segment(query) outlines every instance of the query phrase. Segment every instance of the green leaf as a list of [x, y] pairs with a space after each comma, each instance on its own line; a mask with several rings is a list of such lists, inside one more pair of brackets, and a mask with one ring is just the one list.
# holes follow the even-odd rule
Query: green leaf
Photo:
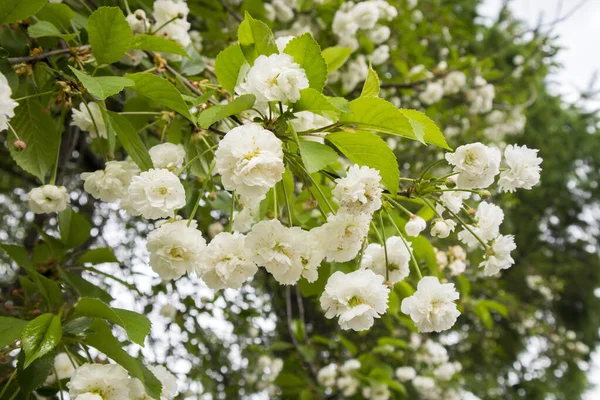
[[351, 161], [361, 166], [365, 165], [373, 168], [379, 170], [382, 180], [383, 185], [392, 193], [397, 193], [399, 182], [399, 171], [396, 158], [391, 150], [383, 139], [376, 135], [368, 132], [358, 132], [354, 133], [346, 132], [337, 132], [326, 135], [325, 139], [331, 143], [347, 157]]
[[83, 278], [79, 275], [67, 273], [61, 268], [58, 269], [61, 278], [76, 291], [79, 296], [84, 296], [98, 299], [107, 303], [110, 303], [113, 299], [113, 297], [103, 289], [95, 285]]
[[334, 122], [338, 120], [340, 111], [337, 107], [330, 102], [330, 99], [318, 91], [312, 88], [307, 88], [300, 91], [300, 98], [294, 105], [294, 112], [307, 111], [318, 114], [331, 120]]
[[[434, 275], [438, 277], [438, 278], [442, 278], [443, 275], [439, 268], [436, 256], [435, 249], [428, 239], [423, 236], [416, 237], [408, 237], [407, 239], [411, 242], [413, 250], [415, 257], [420, 263], [424, 261], [429, 271], [429, 275]], [[422, 270], [424, 266], [420, 264]]]
[[133, 37], [130, 44], [130, 48], [134, 49], [175, 54], [189, 58], [190, 57], [183, 47], [178, 43], [172, 40], [163, 37], [143, 34], [138, 34]]
[[29, 393], [41, 386], [49, 375], [54, 364], [55, 352], [52, 351], [34, 361], [25, 369], [23, 365], [25, 360], [24, 352], [21, 352], [18, 357], [17, 369], [18, 373], [17, 377], [22, 391], [24, 394]]
[[36, 288], [42, 295], [48, 306], [49, 310], [60, 308], [64, 302], [59, 285], [54, 281], [47, 278], [36, 271], [30, 259], [26, 250], [22, 247], [14, 245], [10, 245], [0, 244], [0, 246], [11, 258], [16, 263], [25, 270], [30, 279], [32, 280]]
[[108, 112], [111, 124], [115, 131], [117, 136], [123, 147], [142, 171], [146, 171], [154, 167], [147, 149], [134, 128], [125, 117], [113, 112]]
[[409, 120], [391, 103], [381, 98], [369, 98], [361, 97], [349, 103], [351, 113], [340, 115], [340, 121], [348, 125], [357, 129], [401, 136], [416, 140], [418, 139]]
[[291, 343], [280, 341], [274, 341], [268, 348], [272, 351], [277, 351], [288, 350], [294, 347]]
[[132, 311], [110, 307], [110, 306], [98, 299], [83, 297], [74, 309], [74, 317], [83, 316], [101, 318], [124, 328], [130, 340], [144, 347], [144, 341], [150, 330], [151, 324], [147, 317]]
[[[55, 122], [36, 99], [32, 99], [21, 102], [15, 111], [15, 117], [11, 120], [11, 124], [19, 136], [27, 145], [26, 149], [22, 151], [15, 150], [13, 145], [8, 146], [10, 152], [17, 165], [24, 170], [37, 177], [40, 181], [44, 182], [47, 174], [51, 169], [55, 162], [59, 150], [60, 134], [57, 130]], [[9, 129], [7, 134], [8, 136], [8, 143], [13, 143], [16, 139], [13, 132]]]
[[162, 384], [140, 361], [134, 358], [124, 351], [122, 345], [114, 336], [109, 326], [103, 320], [95, 319], [89, 328], [91, 332], [85, 337], [84, 341], [86, 344], [95, 348], [119, 364], [129, 372], [131, 376], [138, 379], [143, 383], [148, 395], [155, 399], [160, 399], [160, 395], [162, 390]]
[[189, 52], [189, 58], [183, 58], [180, 69], [180, 73], [187, 76], [196, 75], [201, 73], [205, 68], [205, 64], [203, 59], [193, 46], [189, 46], [187, 51]]
[[278, 53], [277, 46], [273, 34], [268, 26], [261, 21], [255, 19], [246, 11], [244, 20], [241, 23], [238, 28], [238, 39], [242, 53], [244, 54], [246, 60], [252, 65], [256, 59], [261, 55], [267, 55]]
[[401, 349], [407, 348], [408, 345], [406, 341], [404, 340], [399, 339], [391, 337], [383, 337], [378, 339], [377, 344], [379, 346], [392, 346], [398, 348], [403, 348]]
[[65, 34], [61, 33], [59, 29], [51, 23], [47, 21], [40, 21], [35, 24], [28, 27], [27, 31], [29, 35], [33, 38], [50, 37], [59, 37], [67, 41], [74, 39], [78, 35], [74, 33], [69, 34]]
[[168, 81], [153, 73], [143, 73], [129, 74], [125, 76], [136, 83], [131, 89], [141, 95], [157, 102], [179, 113], [188, 119], [192, 120], [188, 107], [176, 87]]
[[24, 19], [34, 14], [44, 6], [47, 2], [47, 0], [0, 0], [0, 25], [4, 24], [13, 23]]
[[347, 113], [353, 112], [352, 111], [349, 105], [349, 101], [342, 97], [327, 97], [326, 95], [326, 97], [330, 104], [337, 108], [340, 112]]
[[50, 313], [46, 313], [39, 316], [28, 324], [22, 331], [21, 340], [23, 350], [25, 353], [25, 361], [23, 367], [27, 368], [32, 362], [53, 350], [58, 344], [62, 336], [62, 330], [60, 318]]
[[352, 52], [352, 48], [341, 47], [335, 46], [324, 49], [321, 54], [327, 63], [328, 73], [331, 73], [335, 71], [345, 64]]
[[399, 109], [399, 110], [410, 122], [416, 135], [422, 137], [425, 142], [428, 143], [433, 144], [448, 150], [453, 150], [448, 145], [441, 131], [433, 121], [423, 113], [415, 110]]
[[0, 350], [12, 343], [20, 337], [21, 333], [24, 328], [28, 323], [28, 321], [23, 320], [15, 318], [9, 317], [0, 316]]
[[97, 248], [86, 251], [77, 261], [79, 263], [90, 263], [93, 265], [104, 263], [119, 263], [113, 252], [110, 248]]
[[206, 129], [216, 122], [221, 120], [229, 116], [238, 114], [243, 111], [251, 109], [255, 102], [255, 96], [251, 94], [245, 94], [236, 98], [231, 102], [225, 105], [215, 105], [201, 112], [198, 118], [198, 123], [202, 128]]
[[477, 302], [474, 307], [473, 310], [475, 314], [476, 314], [487, 329], [492, 329], [494, 324], [494, 321], [492, 316], [485, 304], [481, 302]]
[[65, 4], [59, 3], [47, 3], [42, 9], [37, 12], [36, 17], [38, 19], [41, 21], [47, 21], [51, 23], [58, 28], [65, 31], [71, 28], [71, 21], [75, 17], [75, 13], [70, 7]]
[[481, 300], [479, 303], [483, 304], [488, 309], [496, 312], [500, 315], [505, 318], [508, 318], [508, 310], [505, 305], [493, 300]]
[[323, 89], [327, 80], [327, 64], [321, 53], [320, 47], [310, 33], [306, 33], [291, 40], [287, 45], [284, 52], [292, 56], [294, 60], [306, 72], [310, 87], [322, 93]]
[[317, 142], [307, 141], [299, 141], [299, 148], [303, 163], [309, 173], [313, 173], [323, 169], [334, 162], [338, 160], [338, 154], [328, 146]]
[[69, 248], [73, 248], [83, 244], [88, 240], [90, 236], [91, 226], [85, 217], [69, 208], [59, 213], [59, 225], [62, 242]]
[[380, 82], [379, 78], [377, 74], [373, 69], [371, 65], [369, 65], [369, 69], [368, 74], [366, 79], [360, 96], [361, 98], [374, 97], [376, 98], [379, 97], [380, 89]]
[[70, 66], [69, 66], [72, 71], [87, 90], [91, 94], [97, 98], [103, 100], [120, 92], [126, 87], [134, 86], [135, 82], [133, 80], [117, 76], [95, 77], [90, 76]]
[[391, 379], [386, 379], [382, 381], [393, 390], [406, 396], [407, 392], [403, 384], [400, 383], [395, 380]]
[[110, 64], [119, 61], [130, 46], [133, 34], [130, 26], [127, 22], [123, 13], [118, 7], [100, 7], [89, 16], [87, 23], [87, 29], [90, 43], [92, 48], [92, 52], [99, 64]]
[[233, 94], [239, 75], [241, 69], [246, 60], [239, 44], [233, 44], [226, 48], [217, 55], [214, 68], [216, 77], [223, 88]]

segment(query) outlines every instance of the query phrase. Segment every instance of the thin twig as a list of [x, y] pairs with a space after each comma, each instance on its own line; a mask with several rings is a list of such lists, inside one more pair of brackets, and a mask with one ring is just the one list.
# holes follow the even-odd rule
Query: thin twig
[[66, 54], [71, 53], [76, 53], [81, 52], [90, 48], [90, 45], [83, 45], [83, 46], [72, 48], [59, 49], [46, 52], [34, 55], [22, 57], [16, 57], [8, 58], [10, 64], [14, 64], [25, 63], [31, 62], [40, 61], [53, 56]]

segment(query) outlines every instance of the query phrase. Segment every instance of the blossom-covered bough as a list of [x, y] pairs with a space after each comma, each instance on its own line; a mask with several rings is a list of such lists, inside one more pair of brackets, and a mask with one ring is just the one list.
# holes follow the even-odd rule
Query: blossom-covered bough
[[[27, 85], [29, 60], [19, 64], [21, 79], [12, 72], [0, 76], [0, 129], [6, 129], [14, 163], [42, 183], [28, 192], [29, 210], [55, 221], [58, 229], [40, 230], [39, 240], [52, 255], [58, 277], [52, 280], [39, 272], [24, 246], [2, 245], [9, 257], [24, 270], [25, 289], [42, 295], [37, 315], [1, 318], [9, 328], [5, 346], [20, 339], [16, 384], [5, 386], [23, 393], [38, 390], [68, 391], [75, 400], [170, 399], [177, 395], [176, 378], [161, 365], [151, 365], [125, 352], [108, 324], [122, 326], [129, 341], [142, 346], [151, 326], [145, 315], [110, 306], [110, 297], [69, 268], [114, 261], [109, 248], [78, 251], [89, 238], [89, 222], [69, 203], [73, 197], [61, 182], [73, 184], [93, 198], [152, 225], [153, 229], [144, 239], [151, 269], [165, 282], [195, 275], [211, 290], [239, 289], [260, 275], [284, 287], [289, 299], [292, 286], [310, 288], [320, 300], [309, 304], [328, 319], [336, 320], [341, 330], [367, 331], [390, 311], [395, 321], [422, 333], [450, 330], [463, 311], [455, 284], [441, 275], [431, 241], [450, 240], [479, 255], [481, 275], [497, 280], [499, 272], [513, 266], [514, 236], [502, 234], [503, 210], [490, 201], [494, 193], [533, 188], [539, 182], [541, 158], [527, 146], [509, 145], [504, 149], [478, 142], [451, 148], [442, 132], [426, 114], [384, 99], [376, 67], [390, 58], [388, 22], [399, 16], [395, 7], [380, 0], [344, 4], [333, 16], [332, 29], [339, 43], [324, 49], [310, 32], [275, 37], [268, 25], [246, 13], [237, 30], [237, 41], [221, 51], [207, 68], [209, 79], [193, 79], [205, 69], [186, 18], [190, 10], [184, 1], [156, 0], [151, 19], [146, 11], [101, 7], [89, 14], [80, 28], [86, 30], [90, 46], [42, 18], [27, 29], [31, 38], [54, 37], [78, 43], [70, 58], [37, 65], [33, 76], [40, 80], [55, 79], [60, 89], [14, 97], [10, 86]], [[366, 399], [388, 399], [390, 387], [401, 393], [407, 380], [424, 399], [443, 395], [431, 377], [419, 375], [415, 368], [425, 366], [438, 380], [449, 381], [461, 369], [437, 342], [411, 343], [416, 367], [399, 367], [393, 378], [376, 369], [367, 385], [359, 372], [362, 363], [353, 359], [318, 369], [300, 334], [291, 339], [315, 385], [351, 397], [360, 391]], [[409, 73], [427, 81], [417, 100], [429, 106], [447, 95], [464, 95], [472, 114], [490, 112], [495, 89], [480, 76], [468, 77], [461, 70], [435, 75], [419, 67]], [[60, 161], [70, 159], [69, 137], [47, 112], [55, 112], [86, 140], [100, 168], [69, 177], [62, 175]], [[394, 148], [399, 141], [413, 141], [438, 153], [438, 160], [420, 168], [416, 176], [401, 176]], [[278, 393], [274, 382], [284, 365], [280, 359], [264, 359], [246, 376], [249, 383], [259, 380], [265, 390]], [[450, 271], [459, 276], [467, 267], [465, 248], [456, 244], [450, 254]], [[276, 19], [289, 22], [294, 9], [284, 0], [267, 4]], [[353, 54], [365, 36], [377, 47], [367, 56]], [[204, 233], [198, 226], [213, 212], [217, 221]], [[15, 22], [31, 16], [20, 8], [4, 21]], [[18, 379], [29, 371], [39, 375], [31, 386]], [[55, 111], [40, 101], [56, 95]], [[98, 363], [92, 355], [103, 354], [113, 362]], [[341, 96], [330, 87], [340, 80]], [[459, 398], [459, 393], [448, 391], [444, 398]], [[164, 316], [176, 316], [178, 311], [165, 309]]]

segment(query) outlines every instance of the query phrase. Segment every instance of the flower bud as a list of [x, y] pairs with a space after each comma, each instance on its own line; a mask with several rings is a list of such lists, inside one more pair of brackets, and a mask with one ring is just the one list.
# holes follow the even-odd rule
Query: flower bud
[[491, 197], [491, 192], [488, 190], [480, 190], [479, 192], [478, 190], [478, 195], [483, 199], [487, 199]]
[[447, 188], [452, 188], [456, 187], [456, 181], [455, 179], [447, 178], [446, 177], [445, 184]]
[[14, 141], [13, 146], [16, 151], [22, 151], [26, 149], [26, 147], [27, 147], [25, 142], [19, 139]]

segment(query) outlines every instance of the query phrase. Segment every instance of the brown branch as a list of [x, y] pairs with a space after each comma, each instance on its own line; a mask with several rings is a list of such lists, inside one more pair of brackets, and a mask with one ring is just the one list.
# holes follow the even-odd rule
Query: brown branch
[[239, 22], [243, 22], [243, 18], [234, 10], [230, 7], [223, 1], [219, 0], [219, 2], [223, 8]]
[[89, 45], [83, 45], [83, 46], [72, 48], [59, 49], [46, 52], [34, 55], [22, 57], [16, 57], [8, 58], [10, 64], [14, 65], [15, 64], [25, 63], [32, 62], [40, 61], [50, 57], [58, 55], [71, 54], [76, 54], [83, 51], [90, 49], [92, 47]]
[[[286, 310], [288, 330], [290, 337], [295, 348], [299, 356], [308, 367], [310, 373], [313, 379], [317, 380], [317, 370], [314, 364], [304, 357], [304, 353], [300, 349], [300, 345], [295, 335], [293, 328], [292, 312], [291, 299], [291, 290], [289, 284], [286, 287]], [[301, 309], [303, 315], [303, 306]]]

